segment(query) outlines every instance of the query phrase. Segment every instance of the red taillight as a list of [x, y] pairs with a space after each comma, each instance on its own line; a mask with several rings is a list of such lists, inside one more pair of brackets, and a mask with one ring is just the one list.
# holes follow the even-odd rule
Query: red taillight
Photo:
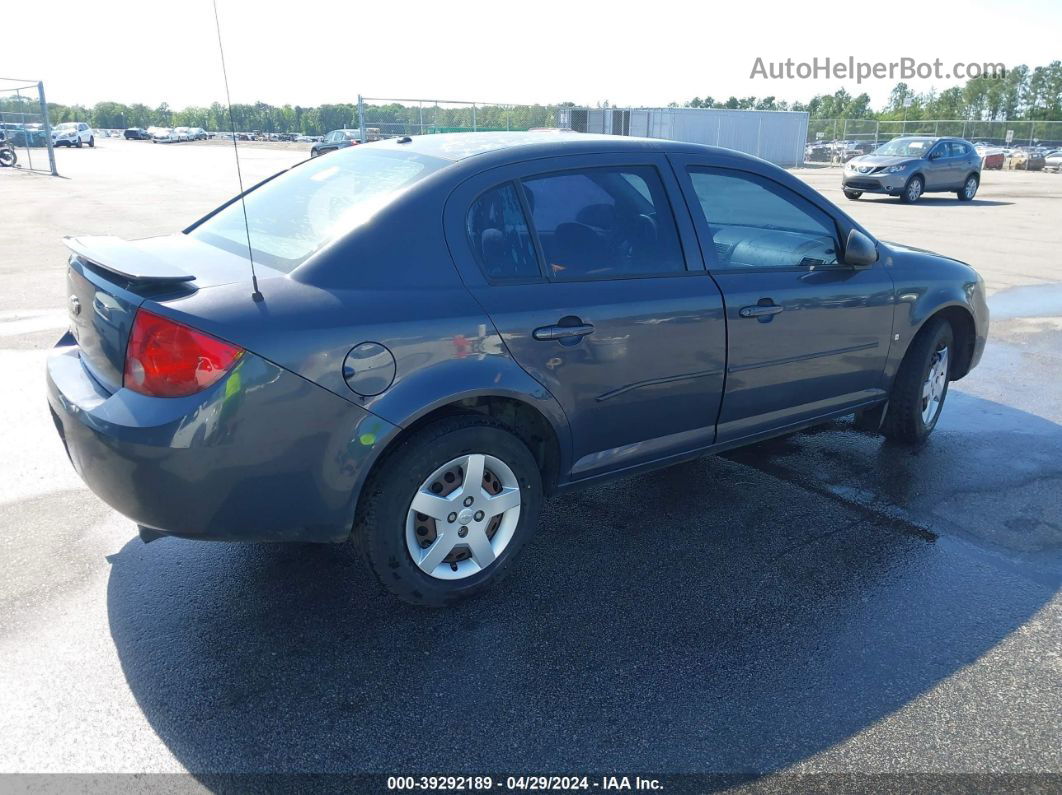
[[193, 394], [206, 388], [218, 381], [242, 355], [243, 349], [141, 308], [135, 316], [126, 351], [123, 386], [142, 394], [159, 397], [180, 397]]

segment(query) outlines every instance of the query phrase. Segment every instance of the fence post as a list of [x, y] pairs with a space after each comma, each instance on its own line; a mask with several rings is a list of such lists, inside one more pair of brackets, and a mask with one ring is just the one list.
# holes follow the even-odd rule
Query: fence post
[[37, 85], [43, 125], [46, 139], [51, 176], [58, 176], [51, 133], [50, 121], [48, 114], [43, 81], [39, 81]]
[[360, 133], [360, 142], [363, 144], [367, 142], [367, 136], [364, 115], [364, 104], [362, 96], [360, 93], [357, 97], [357, 104]]
[[473, 102], [472, 107], [472, 120], [473, 132], [477, 131], [476, 107], [476, 106]]

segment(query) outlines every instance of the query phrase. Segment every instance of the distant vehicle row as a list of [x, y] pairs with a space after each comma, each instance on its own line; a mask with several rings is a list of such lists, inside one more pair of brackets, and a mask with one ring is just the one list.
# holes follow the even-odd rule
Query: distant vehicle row
[[[982, 161], [982, 170], [998, 170], [1007, 167], [1013, 169], [1059, 171], [1057, 160], [1049, 162], [1052, 156], [1058, 154], [1062, 150], [1048, 146], [1038, 145], [1014, 146], [1000, 146], [984, 141], [979, 141], [972, 144]], [[859, 141], [841, 140], [819, 141], [805, 145], [805, 162], [847, 163], [855, 158], [873, 153], [881, 146], [881, 142], [869, 140]], [[927, 139], [933, 136], [920, 136]]]

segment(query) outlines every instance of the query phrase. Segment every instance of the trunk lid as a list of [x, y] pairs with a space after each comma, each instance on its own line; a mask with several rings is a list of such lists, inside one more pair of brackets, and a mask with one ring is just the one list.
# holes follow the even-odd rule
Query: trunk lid
[[129, 241], [114, 237], [80, 237], [63, 239], [72, 252], [67, 273], [68, 305], [71, 332], [79, 346], [81, 359], [86, 368], [101, 385], [113, 392], [122, 386], [126, 345], [136, 311], [145, 300], [161, 301], [186, 296], [199, 290], [250, 278], [248, 260], [180, 234], [166, 236]]

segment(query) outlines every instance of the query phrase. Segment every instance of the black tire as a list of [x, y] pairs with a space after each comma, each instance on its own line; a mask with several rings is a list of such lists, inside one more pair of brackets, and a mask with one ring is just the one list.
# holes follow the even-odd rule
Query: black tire
[[0, 166], [13, 167], [17, 162], [17, 156], [14, 149], [4, 147], [0, 149]]
[[319, 156], [319, 152], [315, 149], [311, 149], [310, 153], [310, 157], [313, 158]]
[[[960, 201], [971, 201], [975, 196], [979, 186], [979, 178], [974, 174], [969, 174], [963, 186], [957, 192], [957, 196]], [[969, 188], [972, 180], [972, 190]]]
[[928, 421], [924, 420], [922, 414], [924, 406], [923, 386], [935, 361], [937, 352], [944, 346], [949, 352], [949, 371], [954, 362], [954, 335], [951, 325], [943, 318], [930, 319], [921, 329], [905, 355], [891, 389], [888, 407], [881, 430], [886, 437], [908, 444], [919, 444], [925, 441], [936, 425], [944, 405], [950, 380], [950, 371], [945, 381], [938, 408]]
[[[407, 603], [426, 606], [445, 606], [479, 594], [503, 578], [518, 553], [536, 529], [542, 497], [541, 475], [536, 460], [524, 443], [504, 424], [483, 415], [461, 415], [431, 423], [402, 442], [398, 448], [389, 454], [370, 478], [362, 494], [354, 530], [354, 540], [359, 545], [376, 577], [387, 590]], [[504, 462], [516, 476], [520, 486], [521, 502], [519, 518], [512, 538], [494, 561], [483, 570], [461, 579], [439, 579], [422, 571], [413, 560], [406, 543], [406, 521], [412, 497], [433, 472], [459, 456], [479, 452], [493, 456]]]
[[843, 192], [845, 197], [850, 200], [858, 200], [862, 195], [862, 191], [854, 191], [845, 189]]
[[75, 143], [76, 148], [81, 148], [83, 147], [83, 143], [79, 135], [76, 140], [76, 145]]
[[[921, 176], [915, 175], [910, 178], [905, 185], [903, 192], [899, 195], [902, 203], [913, 204], [919, 200], [924, 190], [925, 185], [924, 180]], [[917, 184], [917, 191], [913, 190], [914, 184]]]
[[89, 146], [90, 148], [94, 148], [95, 144], [94, 136], [90, 136], [89, 142]]

